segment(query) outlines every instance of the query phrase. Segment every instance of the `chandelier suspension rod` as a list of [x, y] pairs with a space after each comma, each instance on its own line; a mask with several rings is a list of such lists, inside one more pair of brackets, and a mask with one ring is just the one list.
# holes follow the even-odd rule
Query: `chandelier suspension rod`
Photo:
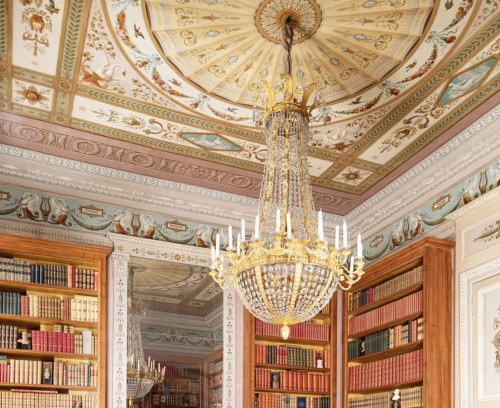
[[290, 14], [286, 19], [283, 25], [282, 30], [282, 41], [281, 43], [283, 47], [285, 52], [284, 57], [284, 75], [292, 75], [292, 61], [291, 52], [294, 34], [292, 24], [293, 18]]

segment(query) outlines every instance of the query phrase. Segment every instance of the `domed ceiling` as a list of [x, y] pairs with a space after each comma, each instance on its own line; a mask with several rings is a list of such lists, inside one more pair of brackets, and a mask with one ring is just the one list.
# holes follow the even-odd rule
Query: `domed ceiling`
[[283, 51], [281, 45], [281, 28], [287, 17], [291, 17], [294, 30], [293, 58], [294, 62], [293, 76], [298, 84], [304, 85], [315, 83], [318, 91], [327, 104], [354, 95], [361, 90], [378, 82], [381, 78], [405, 59], [413, 46], [420, 38], [433, 5], [429, 0], [364, 1], [266, 0], [259, 4], [255, 1], [239, 2], [200, 1], [182, 2], [147, 1], [151, 30], [160, 44], [166, 59], [176, 67], [184, 78], [208, 93], [236, 103], [252, 106], [256, 103], [256, 93], [262, 86], [263, 80], [273, 83], [281, 82]]
[[267, 149], [263, 140], [259, 93], [263, 80], [278, 83], [283, 70], [280, 28], [284, 19], [291, 15], [296, 34], [292, 49], [294, 81], [299, 89], [310, 83], [316, 83], [316, 97], [322, 102], [311, 117], [312, 137], [308, 150], [310, 171], [316, 207], [340, 216], [349, 213], [499, 102], [499, 4], [490, 0], [351, 0], [148, 0], [105, 0], [79, 1], [18, 0], [0, 3], [0, 77], [1, 143], [165, 179], [257, 198]]

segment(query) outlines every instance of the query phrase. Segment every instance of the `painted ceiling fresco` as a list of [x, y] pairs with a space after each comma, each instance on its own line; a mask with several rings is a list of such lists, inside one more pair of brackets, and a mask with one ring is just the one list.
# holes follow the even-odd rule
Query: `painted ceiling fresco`
[[[278, 81], [282, 67], [282, 51], [279, 43], [279, 23], [291, 13], [296, 24], [293, 54], [293, 76], [299, 90], [309, 83], [316, 83], [316, 99], [321, 103], [312, 116], [312, 136], [308, 153], [316, 206], [337, 214], [346, 214], [419, 160], [453, 136], [445, 130], [495, 95], [499, 82], [499, 3], [491, 0], [354, 0], [266, 0], [260, 1], [200, 0], [91, 0], [15, 0], [0, 3], [0, 110], [81, 130], [103, 137], [99, 143], [94, 139], [68, 146], [69, 137], [57, 143], [83, 161], [105, 156], [110, 167], [126, 164], [131, 171], [140, 173], [152, 168], [165, 178], [187, 182], [210, 187], [256, 197], [267, 150], [261, 134], [260, 92], [263, 81]], [[188, 170], [158, 164], [157, 155], [196, 164]], [[121, 142], [124, 150], [149, 148], [132, 154], [108, 153], [108, 139]], [[28, 147], [36, 150], [38, 141], [34, 133], [21, 136]], [[232, 174], [232, 185], [224, 184], [224, 174]]]
[[129, 270], [133, 272], [134, 299], [141, 299], [146, 309], [173, 313], [179, 313], [197, 316], [207, 316], [216, 308], [222, 306], [222, 292], [220, 288], [208, 274], [209, 268], [202, 266], [197, 266], [179, 263], [167, 262], [142, 258], [131, 257], [129, 263]]

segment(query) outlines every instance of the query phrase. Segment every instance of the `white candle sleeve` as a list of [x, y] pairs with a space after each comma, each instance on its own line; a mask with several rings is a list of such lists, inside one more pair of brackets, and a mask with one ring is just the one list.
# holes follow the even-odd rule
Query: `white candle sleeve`
[[232, 227], [230, 224], [228, 227], [228, 249], [231, 250], [233, 249], [233, 247], [232, 243], [233, 239]]
[[287, 239], [292, 239], [291, 221], [291, 216], [289, 212], [286, 214], [287, 232]]
[[322, 211], [321, 209], [318, 213], [318, 236], [319, 240], [323, 241], [324, 240], [323, 223], [323, 216]]
[[245, 219], [242, 219], [241, 222], [241, 234], [242, 242], [246, 241], [245, 240]]
[[219, 257], [220, 245], [220, 235], [218, 232], [216, 235], [216, 247], [215, 251], [216, 257]]

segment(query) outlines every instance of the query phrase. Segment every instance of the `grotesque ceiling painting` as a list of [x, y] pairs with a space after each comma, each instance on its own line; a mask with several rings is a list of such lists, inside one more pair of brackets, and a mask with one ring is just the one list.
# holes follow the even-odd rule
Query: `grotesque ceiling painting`
[[[126, 166], [132, 171], [255, 197], [259, 196], [260, 178], [267, 151], [262, 135], [263, 82], [278, 83], [283, 69], [280, 27], [289, 15], [294, 24], [293, 75], [299, 94], [310, 82], [315, 84], [312, 136], [308, 153], [316, 206], [336, 214], [346, 214], [453, 135], [446, 130], [482, 105], [495, 100], [499, 81], [498, 53], [500, 49], [498, 2], [487, 0], [260, 0], [142, 0], [16, 0], [0, 2], [0, 110], [89, 132], [88, 136], [42, 140], [26, 132], [10, 139], [2, 132], [2, 142], [71, 157], [112, 167]], [[2, 126], [16, 126], [12, 121], [4, 120]]]

